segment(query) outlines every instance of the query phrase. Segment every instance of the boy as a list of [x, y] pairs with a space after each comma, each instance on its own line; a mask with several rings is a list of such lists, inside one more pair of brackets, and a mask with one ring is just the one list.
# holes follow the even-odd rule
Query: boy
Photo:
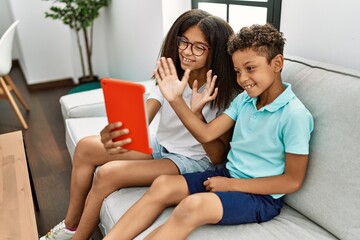
[[[214, 171], [186, 174], [178, 176], [161, 176], [156, 179], [148, 191], [133, 207], [128, 210], [105, 239], [132, 239], [152, 224], [166, 207], [178, 204], [167, 221], [148, 235], [145, 239], [186, 239], [194, 229], [205, 224], [237, 224], [268, 221], [279, 214], [282, 206], [282, 195], [299, 191], [305, 176], [308, 159], [310, 135], [313, 129], [313, 119], [311, 114], [293, 93], [290, 85], [281, 81], [281, 71], [284, 63], [283, 50], [285, 40], [282, 33], [268, 24], [243, 28], [228, 41], [228, 51], [232, 58], [237, 76], [237, 82], [245, 91], [236, 97], [227, 110], [209, 123], [204, 123], [195, 116], [201, 112], [193, 114], [182, 98], [182, 93], [187, 83], [188, 70], [180, 82], [171, 59], [161, 58], [155, 73], [158, 84], [163, 94], [184, 124], [197, 140], [202, 143], [211, 141], [230, 129], [235, 125], [230, 149], [225, 167]], [[202, 95], [202, 105], [216, 98], [217, 90], [213, 88], [217, 77], [208, 74], [206, 96]], [[197, 106], [190, 106], [196, 109], [202, 109]], [[196, 93], [196, 84], [192, 93]]]

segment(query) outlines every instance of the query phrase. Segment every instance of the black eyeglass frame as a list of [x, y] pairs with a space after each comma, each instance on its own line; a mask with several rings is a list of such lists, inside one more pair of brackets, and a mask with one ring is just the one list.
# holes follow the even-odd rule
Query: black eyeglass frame
[[[185, 37], [181, 36], [178, 36], [177, 39], [177, 46], [180, 50], [184, 51], [185, 50], [191, 45], [191, 48], [190, 48], [193, 55], [198, 56], [202, 56], [205, 52], [206, 51], [212, 49], [203, 43], [201, 42], [196, 42], [192, 43], [188, 41]], [[197, 43], [203, 47], [204, 47], [203, 52], [200, 54], [195, 54], [193, 48]], [[180, 42], [186, 44], [185, 48], [180, 48]]]

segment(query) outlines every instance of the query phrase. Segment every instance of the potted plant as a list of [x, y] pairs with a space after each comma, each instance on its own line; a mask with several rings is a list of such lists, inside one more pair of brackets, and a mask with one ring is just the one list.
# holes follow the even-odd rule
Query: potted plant
[[[52, 1], [55, 3], [51, 6], [49, 11], [45, 12], [45, 17], [50, 18], [56, 20], [60, 20], [67, 25], [76, 32], [77, 45], [78, 47], [81, 63], [83, 76], [79, 79], [80, 83], [98, 80], [98, 78], [94, 75], [93, 70], [92, 61], [93, 39], [93, 31], [94, 23], [95, 19], [99, 16], [99, 10], [103, 7], [108, 6], [110, 0], [43, 0], [46, 1]], [[83, 49], [83, 44], [85, 44], [86, 61], [87, 65], [87, 69], [88, 75], [86, 72], [84, 60]], [[83, 39], [80, 38], [80, 31], [83, 35]]]

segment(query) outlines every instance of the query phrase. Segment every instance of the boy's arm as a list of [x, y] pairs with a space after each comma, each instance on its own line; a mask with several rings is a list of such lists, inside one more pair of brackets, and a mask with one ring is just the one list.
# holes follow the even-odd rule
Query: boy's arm
[[[212, 80], [216, 79], [216, 76], [213, 78], [211, 69], [207, 73], [207, 81], [205, 85], [205, 89], [201, 92], [198, 91], [198, 82], [196, 79], [193, 83], [192, 90], [192, 94], [190, 104], [192, 112], [197, 115], [199, 119], [206, 123], [207, 123], [202, 113], [202, 111], [207, 102], [207, 96], [213, 95], [213, 90], [215, 86], [215, 82]], [[233, 129], [232, 128], [218, 138], [212, 141], [207, 143], [203, 143], [202, 146], [208, 156], [213, 164], [219, 164], [223, 162], [226, 158], [227, 154], [230, 149], [230, 145], [229, 143], [232, 137]]]
[[204, 182], [207, 190], [212, 192], [221, 191], [237, 191], [255, 194], [260, 194], [264, 195], [273, 194], [283, 194], [292, 193], [298, 191], [301, 187], [305, 177], [308, 161], [308, 155], [302, 155], [286, 153], [285, 171], [282, 175], [269, 177], [248, 179], [231, 178], [219, 177], [215, 177], [211, 178]]
[[[221, 136], [214, 140], [210, 142], [201, 144], [203, 145], [204, 150], [210, 159], [213, 164], [219, 164], [223, 162], [226, 158], [227, 154], [228, 153], [230, 149], [230, 145], [229, 143], [232, 137], [233, 129], [232, 127], [230, 130], [229, 130]], [[204, 117], [200, 118], [205, 122], [205, 121]]]

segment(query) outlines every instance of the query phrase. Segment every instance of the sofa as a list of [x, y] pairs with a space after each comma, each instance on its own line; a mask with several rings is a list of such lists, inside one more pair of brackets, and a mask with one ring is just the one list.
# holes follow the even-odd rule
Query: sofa
[[[283, 240], [301, 239], [328, 240], [332, 239], [353, 240], [360, 239], [360, 71], [311, 60], [295, 56], [286, 56], [285, 64], [282, 73], [283, 81], [290, 83], [295, 93], [313, 114], [315, 125], [310, 144], [310, 158], [306, 178], [300, 191], [286, 195], [284, 206], [279, 216], [268, 222], [229, 226], [206, 225], [201, 227], [193, 232], [188, 239], [225, 239], [262, 240], [266, 239]], [[98, 134], [107, 122], [101, 89], [62, 96], [60, 100], [61, 107], [66, 127], [66, 141], [71, 157], [77, 142], [84, 136]], [[99, 226], [103, 234], [107, 233], [127, 209], [146, 191], [147, 187], [121, 189], [108, 196], [104, 201], [101, 209]], [[167, 219], [173, 208], [167, 208], [150, 228], [135, 239], [143, 239], [146, 234]], [[148, 80], [144, 82], [147, 92], [155, 82]], [[156, 123], [152, 123], [148, 131], [156, 131]]]

